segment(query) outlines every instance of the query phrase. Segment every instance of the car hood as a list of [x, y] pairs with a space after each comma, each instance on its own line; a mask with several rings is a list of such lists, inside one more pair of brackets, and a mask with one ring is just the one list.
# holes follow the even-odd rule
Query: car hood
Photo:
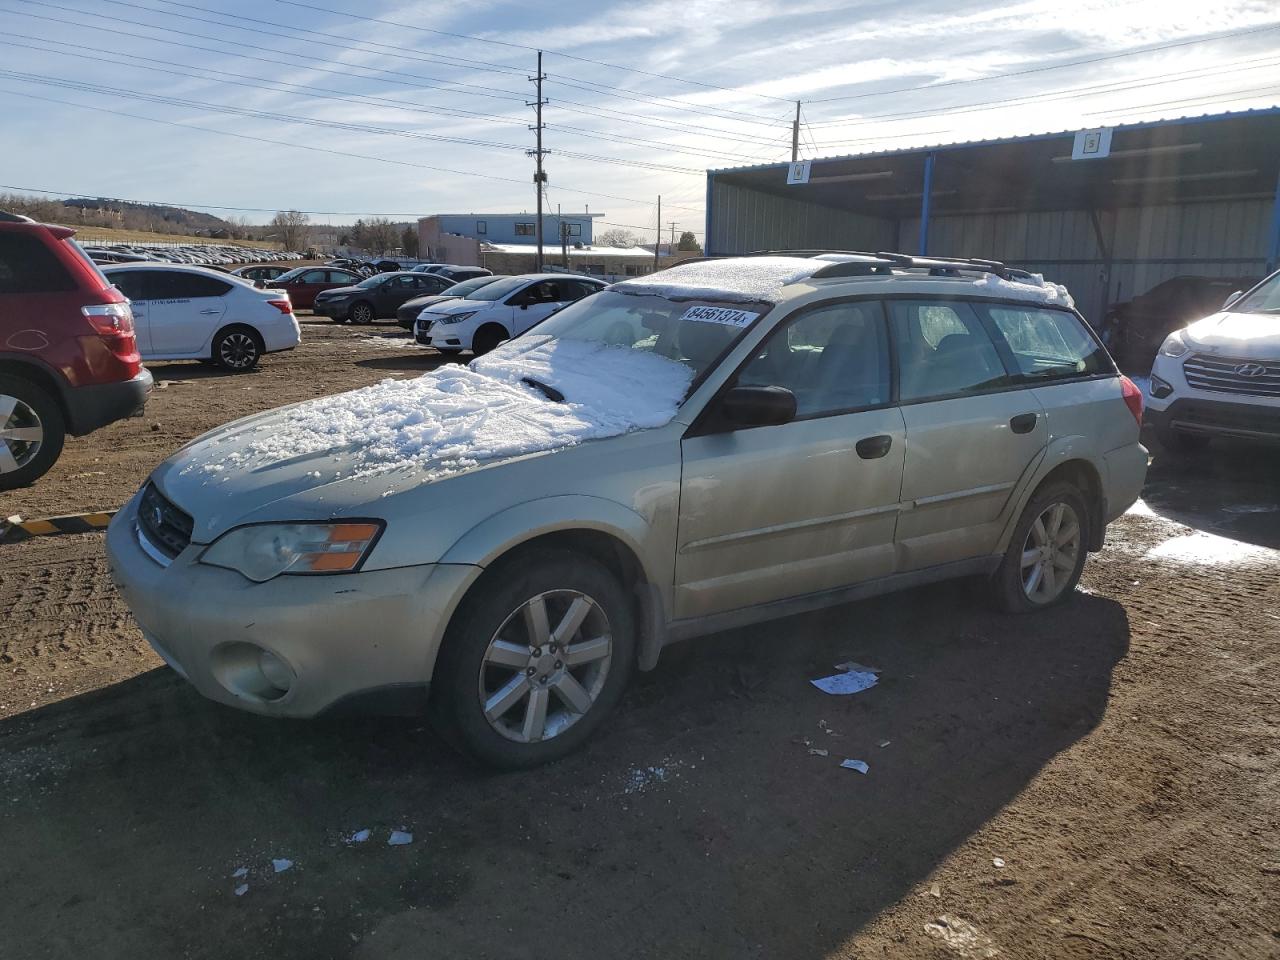
[[1253, 359], [1280, 359], [1280, 315], [1268, 314], [1220, 312], [1190, 325], [1184, 331], [1184, 338], [1191, 349], [1212, 353], [1217, 352], [1226, 356]]
[[439, 315], [451, 315], [461, 313], [473, 312], [491, 307], [495, 301], [484, 301], [470, 300], [463, 298], [452, 298], [452, 299], [428, 306], [429, 313]]
[[[322, 519], [338, 516], [378, 516], [379, 500], [499, 463], [666, 424], [674, 417], [693, 376], [688, 366], [652, 354], [587, 342], [528, 337], [509, 343], [467, 366], [449, 365], [412, 380], [390, 380], [352, 392], [303, 402], [241, 419], [197, 438], [162, 464], [152, 477], [165, 495], [194, 518], [193, 541], [207, 542], [234, 526], [247, 522]], [[553, 402], [525, 379], [530, 377], [563, 393], [565, 402]]]
[[331, 288], [317, 293], [317, 298], [334, 299], [363, 292], [366, 288], [361, 288], [354, 285], [348, 285], [346, 286]]
[[413, 298], [402, 305], [403, 309], [421, 309], [434, 306], [441, 303], [458, 299], [458, 296], [451, 296], [447, 294], [438, 294], [434, 295], [426, 295]]

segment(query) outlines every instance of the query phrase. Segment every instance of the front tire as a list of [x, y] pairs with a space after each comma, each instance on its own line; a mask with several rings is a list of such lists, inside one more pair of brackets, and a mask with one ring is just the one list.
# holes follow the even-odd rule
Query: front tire
[[353, 323], [359, 325], [371, 325], [376, 318], [375, 310], [370, 304], [363, 302], [358, 302], [351, 307], [350, 312], [350, 318]]
[[1045, 609], [1061, 602], [1072, 594], [1080, 578], [1087, 555], [1088, 507], [1077, 486], [1066, 482], [1057, 482], [1038, 491], [1024, 509], [1004, 557], [991, 582], [993, 598], [998, 607], [1010, 613], [1025, 613]]
[[0, 375], [0, 490], [12, 489], [28, 485], [46, 473], [58, 459], [64, 444], [66, 428], [61, 409], [55, 399], [41, 387], [25, 379], [8, 375]]
[[611, 572], [595, 561], [563, 550], [526, 552], [489, 568], [454, 613], [432, 679], [432, 722], [445, 739], [461, 751], [499, 769], [525, 769], [556, 760], [579, 748], [600, 726], [622, 697], [635, 661], [634, 615], [625, 592]]
[[488, 324], [476, 331], [472, 339], [472, 350], [477, 357], [494, 350], [500, 343], [510, 338], [506, 329], [496, 324]]

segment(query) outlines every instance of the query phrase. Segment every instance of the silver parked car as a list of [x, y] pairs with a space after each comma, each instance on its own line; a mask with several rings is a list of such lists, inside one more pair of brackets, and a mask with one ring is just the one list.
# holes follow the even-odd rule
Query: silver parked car
[[429, 709], [447, 739], [494, 765], [523, 768], [559, 757], [586, 741], [618, 701], [633, 669], [652, 669], [665, 645], [693, 636], [951, 577], [982, 576], [1003, 609], [1042, 610], [1073, 591], [1089, 551], [1101, 549], [1106, 525], [1134, 502], [1144, 481], [1148, 455], [1139, 442], [1141, 394], [1117, 369], [1061, 288], [987, 261], [923, 261], [902, 255], [758, 256], [693, 263], [621, 283], [561, 310], [522, 336], [472, 363], [249, 417], [200, 437], [163, 463], [112, 523], [107, 542], [114, 577], [148, 639], [164, 659], [209, 698], [266, 715], [307, 717], [356, 702]]

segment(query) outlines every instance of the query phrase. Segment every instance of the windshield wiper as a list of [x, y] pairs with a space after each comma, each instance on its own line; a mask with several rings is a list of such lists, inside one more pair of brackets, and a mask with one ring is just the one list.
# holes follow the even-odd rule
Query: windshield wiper
[[540, 391], [549, 399], [555, 402], [564, 402], [565, 398], [562, 392], [552, 386], [541, 382], [533, 378], [525, 376], [521, 378], [521, 382], [529, 385]]

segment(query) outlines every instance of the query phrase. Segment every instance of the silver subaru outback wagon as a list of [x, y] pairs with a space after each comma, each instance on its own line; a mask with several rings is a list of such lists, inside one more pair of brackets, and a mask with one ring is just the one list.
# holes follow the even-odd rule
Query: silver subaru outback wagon
[[1139, 442], [1141, 394], [1118, 370], [1060, 287], [986, 261], [923, 261], [901, 255], [755, 256], [697, 262], [619, 284], [575, 303], [480, 359], [243, 419], [198, 438], [165, 461], [112, 523], [106, 542], [115, 579], [149, 642], [172, 667], [213, 700], [267, 715], [308, 717], [341, 707], [428, 709], [446, 739], [495, 766], [526, 767], [560, 757], [584, 742], [615, 707], [633, 669], [652, 669], [665, 645], [698, 635], [949, 577], [984, 576], [995, 601], [1012, 613], [1046, 609], [1074, 590], [1088, 552], [1102, 548], [1105, 526], [1134, 502], [1144, 481], [1148, 455]]

